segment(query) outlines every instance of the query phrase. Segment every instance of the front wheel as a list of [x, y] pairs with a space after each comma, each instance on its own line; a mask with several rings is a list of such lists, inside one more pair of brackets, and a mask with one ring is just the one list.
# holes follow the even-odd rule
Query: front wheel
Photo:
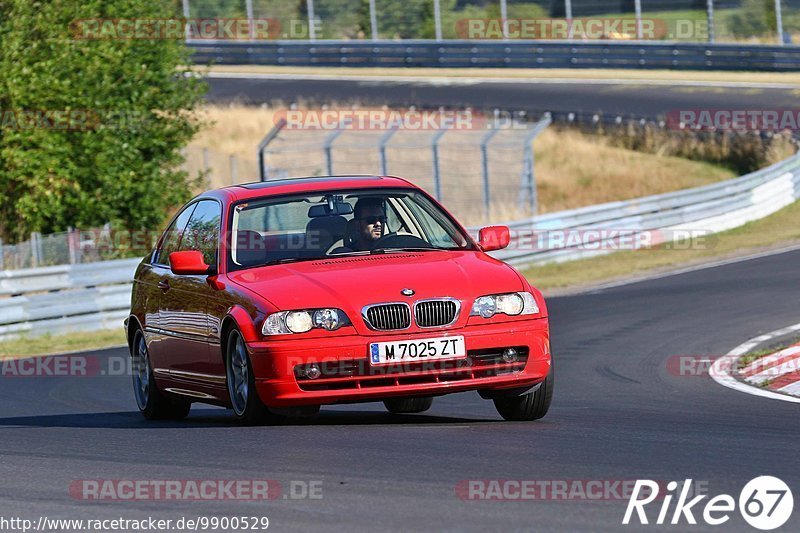
[[415, 397], [411, 398], [395, 398], [384, 400], [384, 404], [388, 411], [395, 414], [399, 414], [418, 413], [426, 411], [432, 406], [433, 398], [431, 397]]
[[225, 363], [228, 389], [231, 406], [237, 419], [247, 424], [263, 424], [277, 421], [279, 417], [273, 414], [269, 410], [261, 401], [256, 391], [253, 369], [241, 333], [234, 328], [228, 335]]
[[131, 347], [133, 388], [137, 406], [144, 417], [149, 420], [166, 419], [181, 419], [187, 416], [191, 407], [191, 403], [187, 401], [168, 397], [160, 392], [157, 387], [150, 362], [148, 349], [142, 331], [137, 329]]
[[530, 421], [542, 418], [548, 412], [552, 397], [554, 384], [554, 370], [552, 364], [544, 382], [534, 391], [520, 396], [506, 397], [500, 397], [493, 400], [498, 413], [506, 420], [513, 421]]

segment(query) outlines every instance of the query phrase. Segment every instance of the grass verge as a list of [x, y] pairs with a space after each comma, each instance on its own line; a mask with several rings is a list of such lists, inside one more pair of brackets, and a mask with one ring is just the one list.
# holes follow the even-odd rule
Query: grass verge
[[359, 76], [416, 77], [423, 78], [469, 78], [538, 79], [564, 79], [587, 80], [591, 79], [624, 81], [631, 80], [649, 80], [675, 82], [685, 81], [692, 82], [717, 82], [759, 84], [787, 84], [800, 86], [800, 73], [700, 71], [644, 70], [610, 69], [510, 69], [410, 68], [368, 68], [328, 67], [290, 67], [259, 65], [218, 65], [211, 68], [209, 72], [299, 75]]
[[783, 245], [800, 242], [800, 202], [796, 202], [769, 216], [728, 231], [709, 236], [702, 241], [696, 241], [690, 249], [681, 250], [665, 247], [619, 252], [601, 256], [559, 264], [551, 264], [527, 269], [522, 273], [538, 288], [564, 291], [623, 279], [635, 274], [653, 273], [730, 257], [740, 256]]
[[68, 352], [99, 349], [124, 345], [126, 341], [123, 327], [113, 329], [87, 332], [78, 332], [56, 335], [48, 335], [33, 337], [22, 337], [17, 339], [0, 342], [0, 360], [9, 358], [15, 359], [33, 356], [50, 355]]

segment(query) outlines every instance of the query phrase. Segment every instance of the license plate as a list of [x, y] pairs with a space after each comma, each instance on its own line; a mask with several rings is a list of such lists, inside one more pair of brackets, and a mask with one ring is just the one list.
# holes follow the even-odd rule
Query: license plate
[[466, 358], [465, 344], [463, 335], [389, 342], [370, 343], [370, 360], [373, 365], [391, 364], [423, 361]]

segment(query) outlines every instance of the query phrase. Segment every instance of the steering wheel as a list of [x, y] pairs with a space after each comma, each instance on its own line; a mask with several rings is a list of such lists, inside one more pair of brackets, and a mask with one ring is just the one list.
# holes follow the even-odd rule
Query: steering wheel
[[381, 237], [372, 244], [372, 249], [385, 248], [435, 248], [430, 243], [420, 238], [413, 235], [406, 235], [394, 233], [390, 233]]

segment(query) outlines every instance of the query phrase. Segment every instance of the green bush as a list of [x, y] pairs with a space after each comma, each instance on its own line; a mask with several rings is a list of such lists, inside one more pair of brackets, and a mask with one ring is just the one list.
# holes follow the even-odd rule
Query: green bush
[[[192, 112], [203, 100], [204, 84], [194, 76], [184, 76], [189, 53], [181, 39], [76, 39], [74, 22], [83, 19], [164, 19], [175, 11], [171, 0], [0, 0], [0, 111], [7, 122], [0, 124], [0, 238], [9, 242], [24, 239], [32, 230], [47, 233], [65, 230], [68, 226], [96, 227], [108, 222], [128, 229], [150, 229], [160, 225], [170, 209], [188, 199], [194, 182], [179, 168], [183, 161], [180, 151], [200, 127]], [[48, 113], [90, 118], [69, 129], [41, 123], [31, 128], [13, 120], [28, 114]]]
[[774, 0], [744, 0], [741, 9], [732, 10], [726, 17], [723, 11], [723, 27], [727, 28], [734, 37], [739, 38], [746, 38], [769, 35], [775, 35], [777, 28], [775, 5]]

